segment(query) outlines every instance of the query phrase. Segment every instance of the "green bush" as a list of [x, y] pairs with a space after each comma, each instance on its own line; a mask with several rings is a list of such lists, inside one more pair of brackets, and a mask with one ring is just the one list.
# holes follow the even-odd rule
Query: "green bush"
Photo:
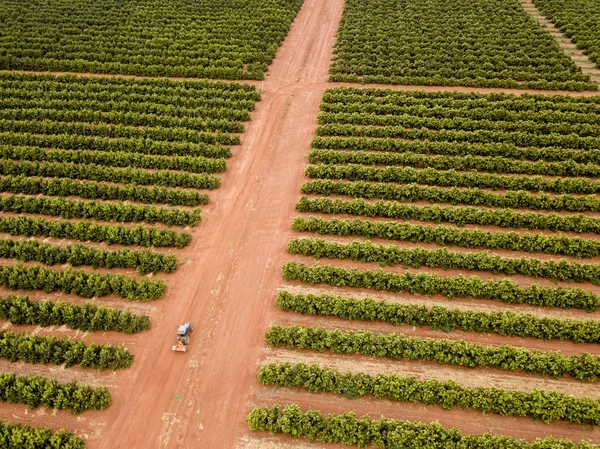
[[16, 447], [21, 447], [31, 449], [85, 449], [84, 441], [81, 438], [63, 430], [55, 431], [47, 428], [39, 427], [31, 427], [18, 424], [11, 424], [6, 422], [0, 421], [0, 446], [7, 448]]
[[313, 284], [324, 284], [340, 287], [362, 288], [395, 292], [407, 292], [412, 294], [427, 295], [440, 294], [450, 299], [471, 297], [479, 299], [498, 300], [508, 304], [528, 304], [538, 306], [568, 308], [579, 308], [592, 312], [598, 310], [600, 303], [600, 297], [588, 291], [575, 288], [545, 287], [534, 284], [526, 288], [520, 288], [517, 283], [507, 278], [485, 281], [475, 276], [442, 277], [435, 274], [406, 272], [400, 275], [382, 270], [358, 270], [317, 264], [310, 266], [293, 262], [287, 262], [282, 266], [283, 276], [286, 281], [296, 280]]
[[513, 337], [568, 340], [578, 343], [600, 343], [600, 322], [592, 319], [584, 320], [541, 318], [530, 314], [507, 311], [478, 312], [467, 310], [451, 309], [438, 306], [423, 306], [388, 302], [371, 298], [359, 299], [331, 295], [293, 294], [286, 291], [279, 291], [277, 298], [277, 305], [281, 310], [313, 315], [330, 316], [348, 320], [380, 321], [396, 325], [406, 324], [421, 327], [427, 326], [434, 330], [440, 329], [447, 332], [457, 329], [467, 332], [492, 333]]
[[117, 331], [129, 334], [140, 332], [150, 329], [150, 318], [145, 315], [135, 315], [128, 311], [110, 307], [96, 306], [91, 304], [77, 305], [63, 301], [53, 301], [47, 300], [40, 302], [32, 301], [27, 297], [11, 296], [0, 298], [0, 317], [14, 324], [24, 324], [45, 326], [58, 325], [66, 325], [72, 329], [87, 331]]
[[580, 381], [595, 382], [600, 374], [600, 357], [586, 353], [565, 357], [560, 351], [545, 351], [505, 345], [497, 346], [486, 346], [459, 340], [439, 339], [412, 337], [400, 334], [377, 334], [367, 331], [343, 331], [320, 328], [292, 326], [286, 327], [272, 326], [265, 336], [267, 343], [274, 347], [286, 346], [290, 349], [308, 349], [321, 352], [328, 351], [341, 354], [360, 354], [368, 356], [383, 357], [396, 360], [401, 359], [421, 360], [472, 368], [483, 367], [495, 368], [503, 370], [523, 372], [554, 378], [570, 376]]
[[363, 373], [343, 373], [314, 364], [309, 366], [301, 363], [293, 365], [286, 363], [278, 364], [272, 363], [261, 368], [258, 373], [258, 380], [264, 385], [293, 388], [298, 389], [303, 388], [312, 393], [332, 393], [352, 399], [364, 396], [372, 396], [376, 399], [384, 399], [401, 402], [421, 403], [427, 405], [437, 405], [448, 411], [455, 407], [512, 416], [524, 416], [547, 423], [557, 420], [563, 420], [581, 424], [600, 425], [600, 401], [583, 397], [579, 398], [554, 391], [535, 389], [529, 392], [509, 391], [498, 388], [473, 388], [463, 387], [452, 381], [425, 380], [421, 381], [414, 377], [379, 374], [373, 376]]

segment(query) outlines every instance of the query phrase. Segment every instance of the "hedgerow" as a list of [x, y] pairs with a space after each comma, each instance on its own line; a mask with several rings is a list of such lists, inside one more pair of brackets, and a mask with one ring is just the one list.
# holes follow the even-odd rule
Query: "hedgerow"
[[13, 290], [42, 290], [48, 293], [55, 291], [61, 291], [68, 294], [73, 294], [87, 298], [104, 296], [112, 294], [131, 300], [147, 301], [162, 298], [166, 290], [166, 284], [162, 281], [151, 281], [145, 278], [138, 280], [132, 277], [122, 275], [89, 273], [81, 270], [74, 270], [70, 269], [58, 271], [38, 266], [27, 267], [20, 265], [0, 266], [0, 285]]
[[191, 235], [187, 233], [178, 233], [172, 230], [149, 227], [137, 225], [133, 227], [107, 224], [106, 225], [87, 222], [71, 222], [63, 220], [53, 221], [43, 218], [17, 216], [15, 217], [0, 217], [0, 232], [8, 233], [14, 236], [39, 237], [48, 237], [77, 240], [84, 242], [89, 241], [105, 243], [109, 245], [113, 244], [147, 246], [183, 248], [191, 242]]
[[324, 443], [336, 443], [363, 448], [373, 446], [389, 449], [400, 448], [415, 449], [443, 447], [450, 449], [457, 449], [467, 447], [471, 449], [492, 449], [499, 448], [524, 449], [598, 449], [599, 446], [583, 441], [576, 443], [568, 440], [556, 439], [552, 437], [538, 438], [531, 442], [515, 439], [510, 436], [485, 434], [476, 435], [464, 434], [455, 428], [446, 428], [436, 422], [427, 424], [413, 421], [394, 420], [385, 418], [373, 419], [366, 417], [357, 418], [354, 412], [349, 412], [339, 415], [333, 414], [323, 415], [319, 411], [309, 410], [304, 414], [296, 404], [291, 404], [282, 409], [278, 404], [271, 407], [256, 408], [246, 417], [249, 429], [259, 431], [268, 431], [272, 433], [282, 433], [296, 438], [303, 437], [313, 441], [318, 439]]
[[595, 217], [588, 217], [582, 214], [572, 215], [563, 215], [546, 213], [526, 212], [518, 212], [508, 209], [487, 209], [475, 207], [420, 206], [381, 201], [373, 203], [368, 203], [362, 199], [347, 201], [322, 198], [309, 199], [303, 196], [295, 207], [298, 212], [314, 212], [330, 214], [342, 214], [358, 216], [390, 218], [409, 220], [430, 221], [437, 223], [446, 222], [461, 226], [469, 224], [497, 226], [507, 228], [545, 229], [555, 231], [569, 231], [579, 233], [600, 233], [600, 220]]
[[378, 374], [374, 376], [363, 373], [343, 373], [314, 364], [309, 366], [301, 363], [292, 365], [288, 363], [272, 363], [260, 368], [257, 378], [263, 385], [284, 387], [298, 389], [303, 388], [312, 393], [332, 393], [352, 399], [364, 396], [372, 396], [376, 399], [384, 399], [401, 402], [422, 403], [428, 405], [438, 405], [447, 411], [455, 407], [512, 416], [524, 416], [547, 423], [557, 420], [596, 425], [600, 424], [600, 402], [586, 397], [574, 397], [560, 392], [537, 389], [528, 392], [512, 391], [499, 388], [470, 388], [461, 386], [453, 381], [424, 380], [392, 374]]
[[582, 264], [562, 259], [558, 261], [552, 260], [542, 260], [530, 258], [516, 258], [496, 256], [486, 252], [466, 253], [450, 252], [445, 248], [433, 250], [422, 248], [405, 248], [393, 245], [377, 245], [370, 242], [353, 241], [347, 244], [332, 242], [318, 238], [297, 238], [290, 241], [287, 248], [290, 254], [299, 254], [318, 258], [339, 259], [349, 259], [362, 262], [373, 262], [391, 266], [400, 264], [405, 267], [419, 268], [423, 266], [434, 268], [485, 271], [510, 275], [516, 274], [570, 282], [589, 282], [600, 286], [600, 264]]
[[347, 320], [380, 321], [396, 325], [404, 324], [421, 327], [427, 326], [435, 330], [440, 329], [447, 332], [457, 329], [467, 332], [492, 333], [513, 337], [534, 338], [545, 340], [553, 339], [568, 340], [578, 343], [600, 343], [600, 323], [595, 320], [582, 320], [539, 318], [534, 315], [523, 313], [516, 313], [509, 310], [503, 311], [479, 312], [447, 308], [438, 306], [423, 306], [390, 302], [370, 298], [360, 299], [331, 295], [295, 294], [285, 291], [279, 291], [277, 298], [277, 305], [281, 310], [313, 315], [332, 316]]
[[50, 380], [38, 375], [21, 376], [0, 373], [0, 401], [4, 402], [25, 404], [32, 409], [42, 406], [52, 409], [66, 409], [77, 415], [87, 410], [104, 410], [110, 405], [110, 394], [106, 387], [93, 388], [89, 386], [84, 386], [75, 381], [67, 383], [60, 383], [55, 380]]
[[422, 360], [471, 368], [482, 367], [496, 368], [511, 371], [519, 371], [554, 378], [569, 376], [581, 381], [594, 382], [600, 374], [600, 358], [587, 353], [566, 357], [561, 352], [533, 350], [522, 347], [504, 345], [498, 346], [486, 346], [460, 340], [438, 339], [411, 337], [400, 334], [377, 334], [367, 331], [351, 331], [329, 330], [323, 328], [291, 326], [287, 327], [272, 326], [265, 336], [267, 343], [274, 347], [286, 346], [290, 349], [308, 349], [321, 352], [328, 351], [341, 354], [357, 354], [394, 359]]
[[184, 226], [196, 226], [200, 221], [201, 213], [199, 209], [192, 210], [159, 208], [148, 205], [136, 205], [120, 203], [105, 203], [94, 201], [79, 201], [63, 198], [58, 199], [41, 197], [31, 197], [15, 195], [0, 197], [0, 211], [19, 213], [26, 213], [59, 216], [63, 218], [82, 218], [126, 222], [144, 222], [152, 224], [159, 222], [169, 225]]
[[20, 424], [11, 424], [0, 420], [0, 444], [8, 448], [15, 442], [18, 444], [31, 449], [45, 449], [49, 448], [58, 449], [85, 449], [85, 445], [83, 440], [69, 432], [62, 430], [55, 431], [44, 427], [31, 427]]
[[116, 250], [108, 250], [80, 245], [69, 245], [65, 247], [31, 240], [21, 241], [0, 238], [0, 258], [16, 259], [24, 262], [35, 261], [43, 263], [47, 265], [68, 264], [72, 266], [89, 265], [95, 268], [129, 268], [137, 270], [140, 274], [155, 273], [159, 271], [170, 273], [174, 272], [178, 267], [178, 262], [175, 256], [147, 250], [132, 250], [128, 249]]
[[443, 277], [435, 274], [406, 272], [402, 274], [398, 274], [382, 270], [361, 270], [317, 264], [310, 266], [289, 261], [282, 266], [283, 278], [288, 281], [296, 280], [313, 284], [321, 283], [338, 287], [346, 286], [360, 288], [425, 295], [440, 295], [450, 298], [470, 298], [496, 300], [509, 304], [527, 304], [547, 307], [578, 308], [593, 312], [600, 308], [600, 297], [588, 291], [577, 288], [546, 287], [535, 284], [521, 289], [517, 283], [508, 278], [485, 280], [475, 276], [467, 278], [463, 276]]
[[28, 297], [12, 296], [0, 297], [0, 316], [14, 324], [24, 324], [46, 326], [59, 325], [66, 325], [73, 329], [85, 331], [116, 331], [131, 334], [150, 329], [150, 321], [147, 315], [136, 315], [126, 310], [89, 304], [78, 305], [63, 301], [54, 301], [46, 300], [41, 302], [31, 301]]
[[0, 358], [8, 359], [12, 362], [21, 361], [36, 364], [50, 364], [70, 366], [79, 365], [83, 368], [92, 368], [102, 370], [108, 369], [113, 370], [130, 367], [134, 356], [123, 346], [115, 346], [108, 344], [87, 344], [80, 340], [72, 340], [67, 337], [59, 338], [52, 336], [45, 337], [34, 335], [20, 334], [4, 331], [0, 331]]
[[434, 203], [464, 204], [472, 206], [478, 205], [501, 208], [544, 210], [557, 211], [584, 212], [593, 212], [600, 211], [600, 201], [596, 195], [589, 195], [585, 196], [565, 194], [561, 195], [551, 195], [544, 193], [531, 193], [523, 191], [509, 191], [501, 193], [492, 192], [488, 190], [475, 188], [439, 187], [412, 183], [404, 185], [358, 181], [350, 181], [323, 179], [317, 179], [304, 183], [301, 187], [301, 192], [305, 194], [334, 195], [342, 195], [356, 198], [393, 200], [403, 202], [413, 202], [426, 201]]

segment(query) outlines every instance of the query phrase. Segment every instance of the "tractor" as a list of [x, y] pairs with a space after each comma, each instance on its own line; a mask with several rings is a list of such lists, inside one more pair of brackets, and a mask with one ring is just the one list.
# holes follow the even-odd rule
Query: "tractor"
[[186, 352], [190, 341], [190, 334], [193, 330], [193, 328], [189, 322], [179, 326], [177, 331], [176, 344], [172, 346], [172, 350], [178, 352]]

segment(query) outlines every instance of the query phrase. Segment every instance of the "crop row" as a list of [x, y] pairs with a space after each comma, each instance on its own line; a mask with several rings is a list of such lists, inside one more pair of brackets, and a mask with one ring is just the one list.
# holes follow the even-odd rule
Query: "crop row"
[[[145, 2], [130, 4], [118, 4], [105, 0], [90, 4], [74, 4], [67, 10], [61, 5], [41, 4], [34, 10], [22, 10], [14, 0], [5, 0], [5, 16], [7, 24], [1, 32], [0, 67], [4, 70], [22, 70], [118, 74], [160, 77], [214, 78], [223, 79], [264, 79], [264, 73], [275, 55], [302, 3], [298, 0], [282, 3], [272, 0], [261, 2], [254, 0], [244, 2], [204, 0], [198, 2], [185, 0], [177, 5], [165, 4], [151, 5]], [[93, 24], [95, 30], [91, 35], [87, 24]], [[69, 30], [69, 39], [65, 39], [63, 30]]]
[[600, 343], [600, 322], [591, 319], [583, 321], [567, 319], [539, 318], [534, 315], [523, 313], [516, 313], [508, 310], [504, 311], [479, 312], [467, 310], [451, 309], [445, 307], [404, 304], [368, 298], [360, 299], [330, 295], [296, 294], [281, 290], [277, 297], [277, 305], [281, 310], [320, 316], [333, 316], [344, 320], [380, 321], [396, 325], [404, 324], [421, 327], [427, 326], [434, 330], [440, 329], [447, 332], [457, 329], [467, 332], [492, 333], [513, 337], [534, 338], [545, 340], [553, 339], [568, 340], [578, 343]]
[[388, 291], [395, 293], [402, 292], [429, 296], [439, 294], [450, 299], [459, 298], [471, 298], [501, 301], [508, 304], [527, 304], [546, 307], [577, 308], [592, 312], [600, 308], [600, 297], [588, 291], [577, 288], [546, 287], [533, 284], [526, 288], [520, 288], [517, 283], [508, 278], [494, 279], [484, 281], [475, 275], [468, 278], [463, 276], [443, 277], [435, 274], [406, 272], [402, 274], [398, 274], [381, 270], [361, 270], [317, 264], [310, 266], [287, 261], [282, 267], [284, 280], [289, 281], [299, 281], [312, 284], [325, 284], [337, 287], [349, 287]]
[[472, 368], [481, 367], [495, 368], [511, 371], [519, 371], [554, 378], [570, 376], [582, 381], [595, 382], [600, 374], [600, 358], [586, 353], [566, 357], [558, 351], [549, 351], [533, 350], [522, 347], [504, 345], [500, 346], [486, 346], [460, 340], [438, 339], [411, 337], [401, 334], [377, 334], [367, 331], [351, 331], [329, 330], [324, 328], [291, 326], [287, 327], [273, 326], [265, 335], [268, 345], [275, 347], [285, 346], [291, 349], [308, 349], [320, 352], [328, 351], [341, 354], [359, 354], [377, 357], [383, 357], [396, 360], [402, 359], [421, 360]]
[[543, 101], [534, 101], [532, 107], [528, 107], [532, 102], [515, 99], [503, 101], [488, 101], [489, 96], [473, 97], [469, 99], [443, 100], [428, 97], [423, 99], [408, 95], [404, 97], [400, 96], [379, 97], [373, 98], [353, 92], [344, 93], [332, 88], [324, 96], [319, 108], [322, 113], [334, 114], [334, 118], [340, 114], [351, 115], [355, 121], [366, 114], [366, 120], [372, 120], [373, 115], [384, 120], [393, 120], [393, 116], [450, 119], [457, 118], [475, 120], [483, 122], [506, 122], [537, 125], [550, 124], [564, 126], [568, 124], [600, 124], [600, 115], [590, 105], [558, 102], [548, 98]]
[[67, 264], [74, 266], [87, 265], [96, 268], [125, 268], [134, 269], [143, 275], [149, 273], [155, 273], [159, 271], [166, 273], [173, 273], [178, 267], [178, 262], [175, 256], [147, 250], [134, 250], [128, 249], [108, 250], [80, 245], [73, 245], [63, 246], [40, 242], [33, 240], [16, 240], [0, 238], [0, 258], [15, 259], [25, 262], [36, 261], [46, 265]]
[[19, 424], [13, 424], [0, 421], [0, 443], [5, 447], [26, 447], [29, 449], [45, 449], [49, 448], [58, 449], [85, 449], [85, 445], [83, 440], [69, 432], [62, 430], [55, 431], [47, 428], [26, 426]]
[[24, 176], [57, 177], [72, 179], [90, 180], [104, 182], [118, 182], [128, 184], [153, 185], [173, 187], [181, 187], [201, 189], [217, 189], [220, 185], [220, 179], [213, 175], [204, 173], [194, 174], [185, 172], [164, 170], [156, 171], [148, 171], [144, 169], [130, 168], [120, 168], [106, 167], [93, 164], [76, 164], [64, 162], [39, 162], [4, 160], [0, 160], [0, 175]]
[[0, 285], [13, 290], [42, 290], [48, 293], [55, 291], [61, 291], [67, 294], [74, 294], [85, 298], [99, 297], [114, 294], [126, 299], [144, 301], [163, 298], [167, 285], [162, 281], [151, 281], [145, 278], [138, 280], [132, 277], [122, 275], [89, 273], [81, 270], [68, 269], [63, 271], [58, 271], [38, 266], [27, 267], [19, 265], [0, 266]]
[[5, 159], [86, 164], [94, 164], [104, 166], [170, 170], [179, 170], [197, 173], [219, 173], [226, 170], [226, 161], [221, 158], [206, 158], [202, 156], [177, 156], [167, 157], [120, 151], [81, 150], [77, 151], [59, 150], [33, 146], [1, 145], [0, 150], [0, 158]]
[[600, 5], [592, 0], [569, 0], [565, 1], [547, 0], [534, 0], [533, 2], [538, 9], [546, 16], [573, 42], [577, 44], [577, 48], [582, 49], [591, 61], [595, 62], [597, 67], [600, 68], [600, 35], [597, 28], [592, 25], [600, 23]]
[[191, 242], [191, 235], [186, 233], [177, 233], [172, 230], [149, 227], [137, 225], [133, 227], [108, 224], [99, 224], [87, 222], [71, 222], [63, 220], [53, 221], [43, 218], [16, 216], [18, 217], [0, 217], [0, 231], [15, 236], [38, 237], [51, 237], [59, 239], [69, 239], [84, 242], [91, 241], [105, 243], [109, 245], [113, 244], [147, 246], [183, 248]]
[[103, 370], [108, 369], [113, 370], [130, 367], [134, 356], [126, 350], [124, 346], [115, 346], [108, 344], [87, 344], [80, 340], [72, 340], [67, 337], [59, 338], [52, 336], [44, 337], [35, 335], [19, 334], [11, 332], [3, 331], [0, 334], [0, 358], [7, 359], [12, 362], [21, 361], [36, 364], [47, 364], [64, 365], [68, 367], [79, 364], [82, 368], [91, 368]]
[[[408, 220], [431, 221], [437, 223], [445, 222], [461, 226], [469, 224], [514, 228], [545, 229], [555, 231], [567, 231], [579, 233], [600, 233], [600, 219], [593, 217], [588, 217], [582, 214], [572, 215], [565, 215], [531, 212], [517, 212], [510, 209], [487, 209], [475, 207], [456, 207], [420, 206], [381, 201], [373, 203], [368, 203], [361, 198], [350, 201], [334, 200], [327, 198], [319, 198], [309, 199], [303, 196], [295, 206], [297, 211], [331, 214], [342, 214], [358, 216], [389, 218]], [[560, 236], [546, 236], [554, 238], [547, 242], [562, 240], [570, 237]], [[512, 240], [519, 240], [518, 234], [512, 232]], [[583, 244], [590, 248], [595, 244], [591, 241]], [[470, 230], [461, 235], [468, 236], [474, 235]], [[592, 257], [584, 256], [585, 252], [578, 251], [580, 257]], [[587, 242], [587, 240], [579, 239], [576, 242]], [[554, 251], [560, 254], [562, 250]]]
[[420, 381], [414, 377], [379, 374], [373, 376], [363, 373], [343, 373], [314, 364], [309, 366], [301, 363], [293, 365], [287, 363], [277, 364], [273, 363], [260, 368], [257, 379], [264, 385], [298, 389], [303, 388], [312, 393], [332, 393], [353, 399], [364, 396], [372, 396], [376, 399], [386, 399], [391, 401], [421, 403], [428, 405], [438, 405], [447, 411], [455, 407], [512, 416], [524, 416], [547, 423], [557, 420], [563, 420], [576, 423], [596, 425], [600, 424], [600, 402], [586, 397], [573, 397], [560, 392], [537, 389], [527, 392], [513, 391], [496, 388], [473, 388], [463, 387], [451, 380], [447, 381], [429, 380]]
[[[377, 263], [390, 266], [399, 265], [406, 267], [419, 268], [423, 266], [432, 268], [473, 270], [512, 275], [517, 274], [548, 279], [572, 282], [589, 282], [600, 286], [600, 264], [582, 264], [562, 259], [558, 261], [529, 258], [514, 258], [492, 255], [487, 252], [450, 252], [445, 248], [432, 250], [423, 248], [405, 248], [394, 245], [387, 246], [374, 244], [370, 242], [353, 241], [347, 244], [332, 242], [318, 238], [299, 238], [289, 241], [287, 249], [290, 254], [299, 254], [318, 258], [339, 259], [350, 259], [355, 261]], [[2, 248], [0, 239], [0, 252]]]
[[38, 375], [20, 376], [13, 374], [0, 374], [0, 401], [9, 403], [24, 404], [33, 409], [42, 406], [52, 409], [66, 409], [77, 415], [87, 410], [105, 410], [110, 403], [110, 392], [104, 387], [93, 388], [81, 385], [75, 381], [67, 383], [59, 383], [55, 380], [50, 380]]
[[24, 324], [44, 326], [50, 326], [55, 325], [59, 326], [66, 325], [72, 329], [84, 331], [116, 331], [131, 334], [150, 329], [150, 321], [147, 315], [136, 315], [126, 310], [89, 304], [78, 305], [63, 301], [54, 301], [47, 300], [40, 302], [32, 301], [27, 297], [12, 296], [0, 297], [0, 317], [14, 324]]
[[562, 135], [560, 134], [538, 135], [518, 131], [512, 132], [480, 129], [472, 131], [456, 130], [447, 130], [409, 129], [399, 126], [391, 127], [344, 125], [333, 124], [320, 126], [316, 131], [317, 135], [324, 136], [376, 137], [381, 138], [424, 139], [436, 141], [454, 141], [476, 143], [506, 142], [521, 146], [558, 147], [574, 149], [581, 149], [592, 150], [600, 144], [600, 137], [582, 137], [575, 134]]
[[595, 178], [600, 177], [600, 169], [597, 165], [589, 163], [585, 165], [575, 163], [571, 161], [557, 162], [535, 161], [524, 161], [512, 160], [500, 157], [480, 156], [429, 156], [416, 153], [405, 152], [400, 154], [395, 153], [339, 151], [325, 150], [312, 150], [308, 156], [309, 162], [315, 164], [319, 163], [326, 164], [350, 164], [396, 166], [408, 166], [418, 168], [434, 168], [440, 170], [447, 170], [451, 169], [465, 171], [475, 170], [484, 172], [553, 176], [584, 177]]
[[133, 201], [151, 204], [166, 204], [174, 206], [196, 206], [202, 204], [208, 204], [208, 195], [200, 193], [194, 190], [186, 190], [166, 187], [129, 185], [120, 185], [103, 182], [70, 180], [66, 178], [50, 179], [34, 177], [3, 175], [0, 179], [0, 192], [21, 193], [31, 195], [42, 194], [48, 196], [58, 196], [62, 197], [77, 196], [84, 199], [101, 200]]
[[93, 124], [76, 122], [56, 122], [45, 120], [40, 121], [14, 120], [0, 120], [0, 132], [12, 132], [56, 135], [60, 134], [114, 138], [134, 138], [149, 139], [161, 141], [183, 141], [193, 143], [199, 143], [233, 145], [240, 145], [240, 139], [237, 134], [233, 135], [222, 133], [212, 133], [192, 131], [184, 128], [156, 127], [150, 127], [140, 128], [133, 126], [101, 124]]
[[356, 164], [340, 165], [342, 166], [322, 164], [306, 166], [305, 175], [310, 178], [332, 179], [336, 180], [343, 179], [354, 181], [367, 181], [403, 183], [415, 183], [440, 186], [482, 188], [509, 190], [527, 190], [535, 192], [541, 191], [562, 194], [568, 193], [593, 194], [600, 192], [600, 180], [592, 180], [585, 178], [546, 178], [542, 176], [512, 175], [501, 175], [473, 172], [458, 172], [452, 169], [448, 170], [439, 170], [432, 168], [417, 169], [410, 167], [373, 167]]
[[444, 141], [440, 142], [430, 140], [408, 141], [389, 138], [339, 137], [315, 136], [312, 141], [312, 147], [318, 149], [336, 149], [367, 150], [385, 152], [409, 152], [421, 154], [456, 156], [466, 156], [470, 155], [508, 158], [518, 160], [530, 160], [534, 161], [543, 160], [550, 162], [571, 161], [575, 163], [600, 163], [600, 155], [594, 151], [578, 149], [568, 149], [556, 147], [546, 147], [518, 146], [512, 143], [506, 142], [475, 143], [467, 142]]
[[600, 201], [596, 195], [554, 195], [542, 193], [532, 193], [519, 190], [499, 193], [477, 188], [438, 187], [421, 185], [412, 183], [403, 185], [357, 181], [337, 181], [329, 179], [317, 179], [302, 184], [301, 191], [306, 194], [339, 195], [369, 199], [373, 198], [407, 202], [415, 202], [426, 201], [434, 203], [466, 204], [472, 206], [478, 205], [502, 208], [524, 208], [536, 210], [568, 211], [573, 212], [595, 212], [600, 211]]
[[[527, 120], [514, 121], [490, 120], [485, 117], [470, 118], [459, 116], [449, 118], [437, 117], [425, 117], [398, 113], [386, 115], [381, 115], [365, 112], [321, 112], [317, 116], [319, 125], [358, 125], [387, 127], [385, 133], [397, 129], [409, 128], [435, 130], [435, 131], [448, 130], [475, 131], [483, 130], [487, 131], [516, 132], [537, 135], [555, 134], [560, 135], [569, 135], [574, 134], [580, 137], [600, 137], [600, 132], [595, 125], [587, 123], [537, 123]], [[11, 118], [16, 114], [4, 114]], [[383, 134], [387, 137], [396, 137], [392, 135]]]
[[254, 409], [247, 417], [247, 423], [251, 430], [285, 434], [297, 438], [302, 437], [313, 441], [318, 439], [324, 443], [335, 443], [362, 448], [369, 447], [419, 449], [427, 447], [436, 448], [436, 447], [482, 449], [508, 448], [515, 449], [598, 449], [599, 446], [583, 441], [577, 444], [570, 441], [547, 437], [529, 442], [502, 435], [480, 434], [481, 435], [463, 434], [456, 428], [446, 428], [437, 422], [427, 424], [413, 421], [395, 420], [384, 418], [374, 419], [366, 417], [358, 418], [352, 411], [340, 415], [332, 414], [324, 415], [314, 409], [303, 413], [297, 404], [291, 404], [282, 409], [279, 405]]
[[65, 150], [83, 150], [153, 155], [202, 157], [213, 158], [227, 158], [231, 156], [231, 148], [219, 144], [215, 145], [182, 141], [173, 142], [169, 141], [157, 141], [138, 137], [130, 138], [112, 138], [93, 136], [71, 135], [64, 134], [58, 135], [43, 135], [32, 133], [10, 132], [0, 132], [0, 143], [4, 145], [20, 146], [32, 146], [40, 148], [59, 148]]
[[0, 112], [0, 120], [11, 120], [16, 121], [25, 120], [65, 122], [79, 122], [95, 124], [109, 123], [114, 125], [141, 126], [148, 127], [183, 128], [188, 130], [233, 133], [244, 133], [244, 127], [242, 123], [225, 119], [212, 118], [186, 117], [182, 118], [143, 113], [123, 112], [119, 110], [103, 111], [85, 108], [74, 109], [52, 108], [49, 104], [37, 108], [30, 105], [26, 108], [3, 108]]
[[77, 201], [65, 198], [56, 199], [52, 198], [12, 195], [0, 197], [0, 211], [6, 212], [39, 214], [57, 216], [67, 219], [72, 218], [82, 218], [111, 221], [130, 222], [163, 223], [167, 225], [184, 226], [196, 226], [200, 221], [201, 213], [199, 209], [192, 210], [160, 208], [150, 205], [136, 205], [120, 203], [104, 203], [96, 201]]

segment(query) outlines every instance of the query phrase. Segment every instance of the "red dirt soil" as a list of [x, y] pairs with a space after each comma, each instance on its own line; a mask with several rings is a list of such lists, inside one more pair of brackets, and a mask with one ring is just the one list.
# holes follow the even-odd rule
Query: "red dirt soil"
[[[538, 436], [544, 426], [540, 423], [530, 424], [525, 418], [502, 418], [465, 411], [451, 419], [453, 412], [417, 405], [409, 406], [367, 399], [354, 402], [329, 396], [265, 389], [256, 382], [257, 360], [264, 359], [264, 333], [272, 320], [292, 318], [275, 308], [274, 299], [278, 287], [282, 286], [281, 265], [290, 258], [286, 251], [287, 242], [298, 235], [291, 230], [295, 204], [301, 195], [299, 189], [304, 179], [303, 171], [316, 125], [320, 101], [324, 90], [343, 83], [326, 83], [336, 33], [344, 0], [306, 0], [263, 82], [251, 82], [264, 92], [244, 135], [242, 145], [235, 148], [227, 171], [221, 178], [223, 187], [211, 194], [211, 203], [203, 209], [203, 222], [193, 231], [193, 244], [179, 254], [190, 259], [176, 274], [167, 278], [170, 287], [164, 300], [151, 303], [153, 330], [137, 335], [125, 336], [109, 333], [89, 336], [89, 341], [125, 342], [135, 356], [132, 368], [114, 373], [75, 369], [81, 380], [110, 386], [113, 399], [112, 407], [102, 412], [87, 412], [78, 417], [63, 412], [31, 411], [20, 405], [3, 405], [0, 409], [0, 419], [72, 430], [85, 438], [88, 449], [137, 448], [194, 448], [233, 449], [249, 432], [244, 418], [255, 404], [299, 402], [305, 408], [312, 407], [338, 412], [353, 409], [376, 416], [388, 412], [393, 416], [429, 421], [438, 418], [465, 431], [506, 433], [527, 438]], [[177, 325], [187, 321], [192, 322], [195, 328], [188, 353], [183, 354], [171, 352]], [[379, 87], [408, 90], [524, 93], [515, 90], [400, 86], [362, 86], [346, 84], [355, 87]], [[19, 365], [17, 371], [41, 373], [68, 381], [75, 377], [61, 368]], [[600, 442], [596, 432], [585, 431], [582, 426], [561, 424], [556, 430], [557, 435], [577, 439], [588, 436]], [[252, 447], [284, 448], [284, 442], [299, 444], [303, 441], [277, 437], [269, 446], [260, 444]], [[252, 438], [267, 438], [266, 434], [252, 433]], [[484, 336], [487, 342], [500, 341], [491, 336]], [[293, 320], [311, 320], [297, 315]], [[592, 93], [566, 93], [570, 95], [588, 95]], [[342, 327], [351, 325], [337, 320]]]

